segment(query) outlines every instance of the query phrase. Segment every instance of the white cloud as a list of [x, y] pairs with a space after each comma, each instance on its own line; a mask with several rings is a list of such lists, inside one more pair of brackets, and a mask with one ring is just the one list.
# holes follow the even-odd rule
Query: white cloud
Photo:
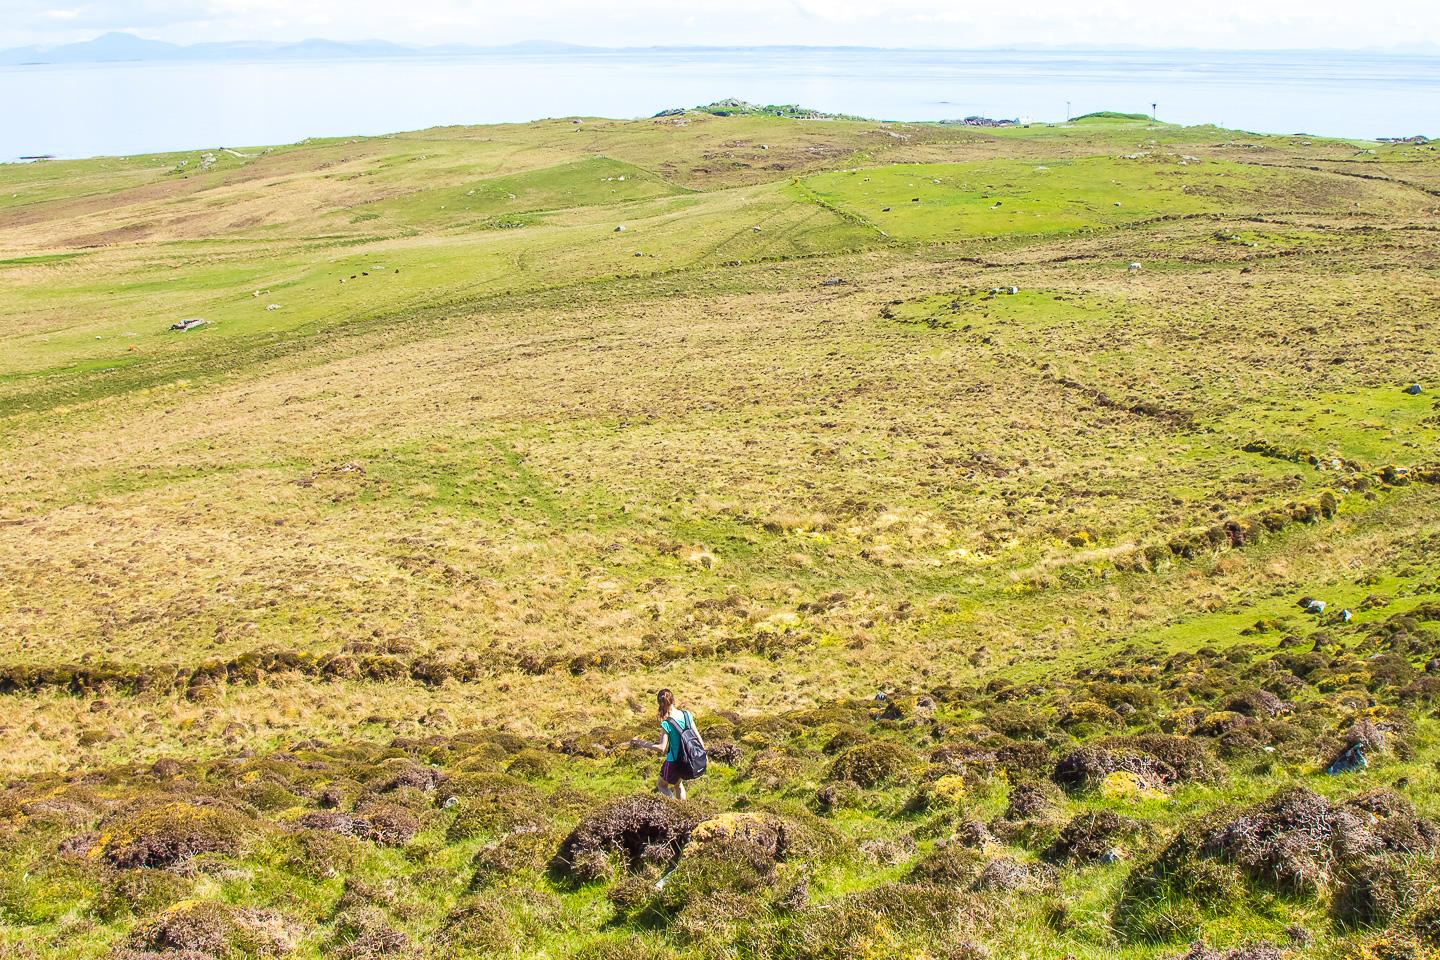
[[98, 0], [58, 9], [43, 0], [0, 0], [0, 44], [51, 43], [83, 39], [110, 29], [131, 29], [149, 37], [183, 42], [243, 39], [378, 38], [417, 43], [449, 42], [498, 43], [537, 38], [606, 45], [644, 45], [662, 43], [824, 43], [962, 47], [1014, 44], [1124, 44], [1261, 48], [1389, 46], [1440, 36], [1440, 7], [1429, 0], [1390, 0], [1381, 4], [1356, 4], [1348, 0], [1207, 0], [1195, 3], [1157, 3], [1152, 0], [1034, 0], [1024, 5], [971, 0], [571, 0], [409, 0], [403, 4], [388, 0]]

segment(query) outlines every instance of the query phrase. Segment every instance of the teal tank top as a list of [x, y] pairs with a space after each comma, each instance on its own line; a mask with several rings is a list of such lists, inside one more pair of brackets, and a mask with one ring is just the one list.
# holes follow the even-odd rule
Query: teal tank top
[[691, 727], [693, 723], [689, 711], [680, 711], [678, 715], [683, 721], [683, 725], [676, 728], [672, 719], [668, 719], [661, 723], [662, 732], [669, 735], [668, 746], [666, 757], [666, 762], [673, 762], [677, 760], [680, 746], [680, 731]]

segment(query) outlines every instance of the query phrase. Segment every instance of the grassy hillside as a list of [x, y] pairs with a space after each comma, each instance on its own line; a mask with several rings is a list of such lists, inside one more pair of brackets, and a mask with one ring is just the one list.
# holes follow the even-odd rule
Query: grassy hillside
[[[1436, 957], [1440, 670], [1439, 155], [1432, 149], [1166, 126], [1116, 114], [1055, 126], [983, 128], [690, 111], [631, 123], [585, 118], [241, 149], [0, 167], [0, 770], [0, 954], [22, 957], [775, 957]], [[658, 764], [623, 744], [653, 731], [653, 693], [673, 686], [717, 748], [688, 805], [644, 800]], [[1325, 768], [1357, 743], [1369, 766], [1331, 776]]]

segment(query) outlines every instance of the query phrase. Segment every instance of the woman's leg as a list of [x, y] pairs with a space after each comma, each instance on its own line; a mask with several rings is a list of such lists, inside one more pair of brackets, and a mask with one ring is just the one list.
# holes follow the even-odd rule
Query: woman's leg
[[656, 792], [667, 797], [674, 797], [662, 773], [658, 776], [657, 783]]
[[679, 800], [683, 801], [687, 799], [687, 795], [685, 785], [683, 779], [678, 779], [673, 786], [676, 796]]

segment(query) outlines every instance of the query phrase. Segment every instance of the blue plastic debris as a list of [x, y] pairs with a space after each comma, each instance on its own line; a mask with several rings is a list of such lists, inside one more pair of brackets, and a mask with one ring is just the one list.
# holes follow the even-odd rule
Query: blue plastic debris
[[1354, 743], [1343, 750], [1327, 768], [1327, 773], [1332, 776], [1368, 768], [1368, 762], [1364, 756], [1363, 745], [1359, 743]]

